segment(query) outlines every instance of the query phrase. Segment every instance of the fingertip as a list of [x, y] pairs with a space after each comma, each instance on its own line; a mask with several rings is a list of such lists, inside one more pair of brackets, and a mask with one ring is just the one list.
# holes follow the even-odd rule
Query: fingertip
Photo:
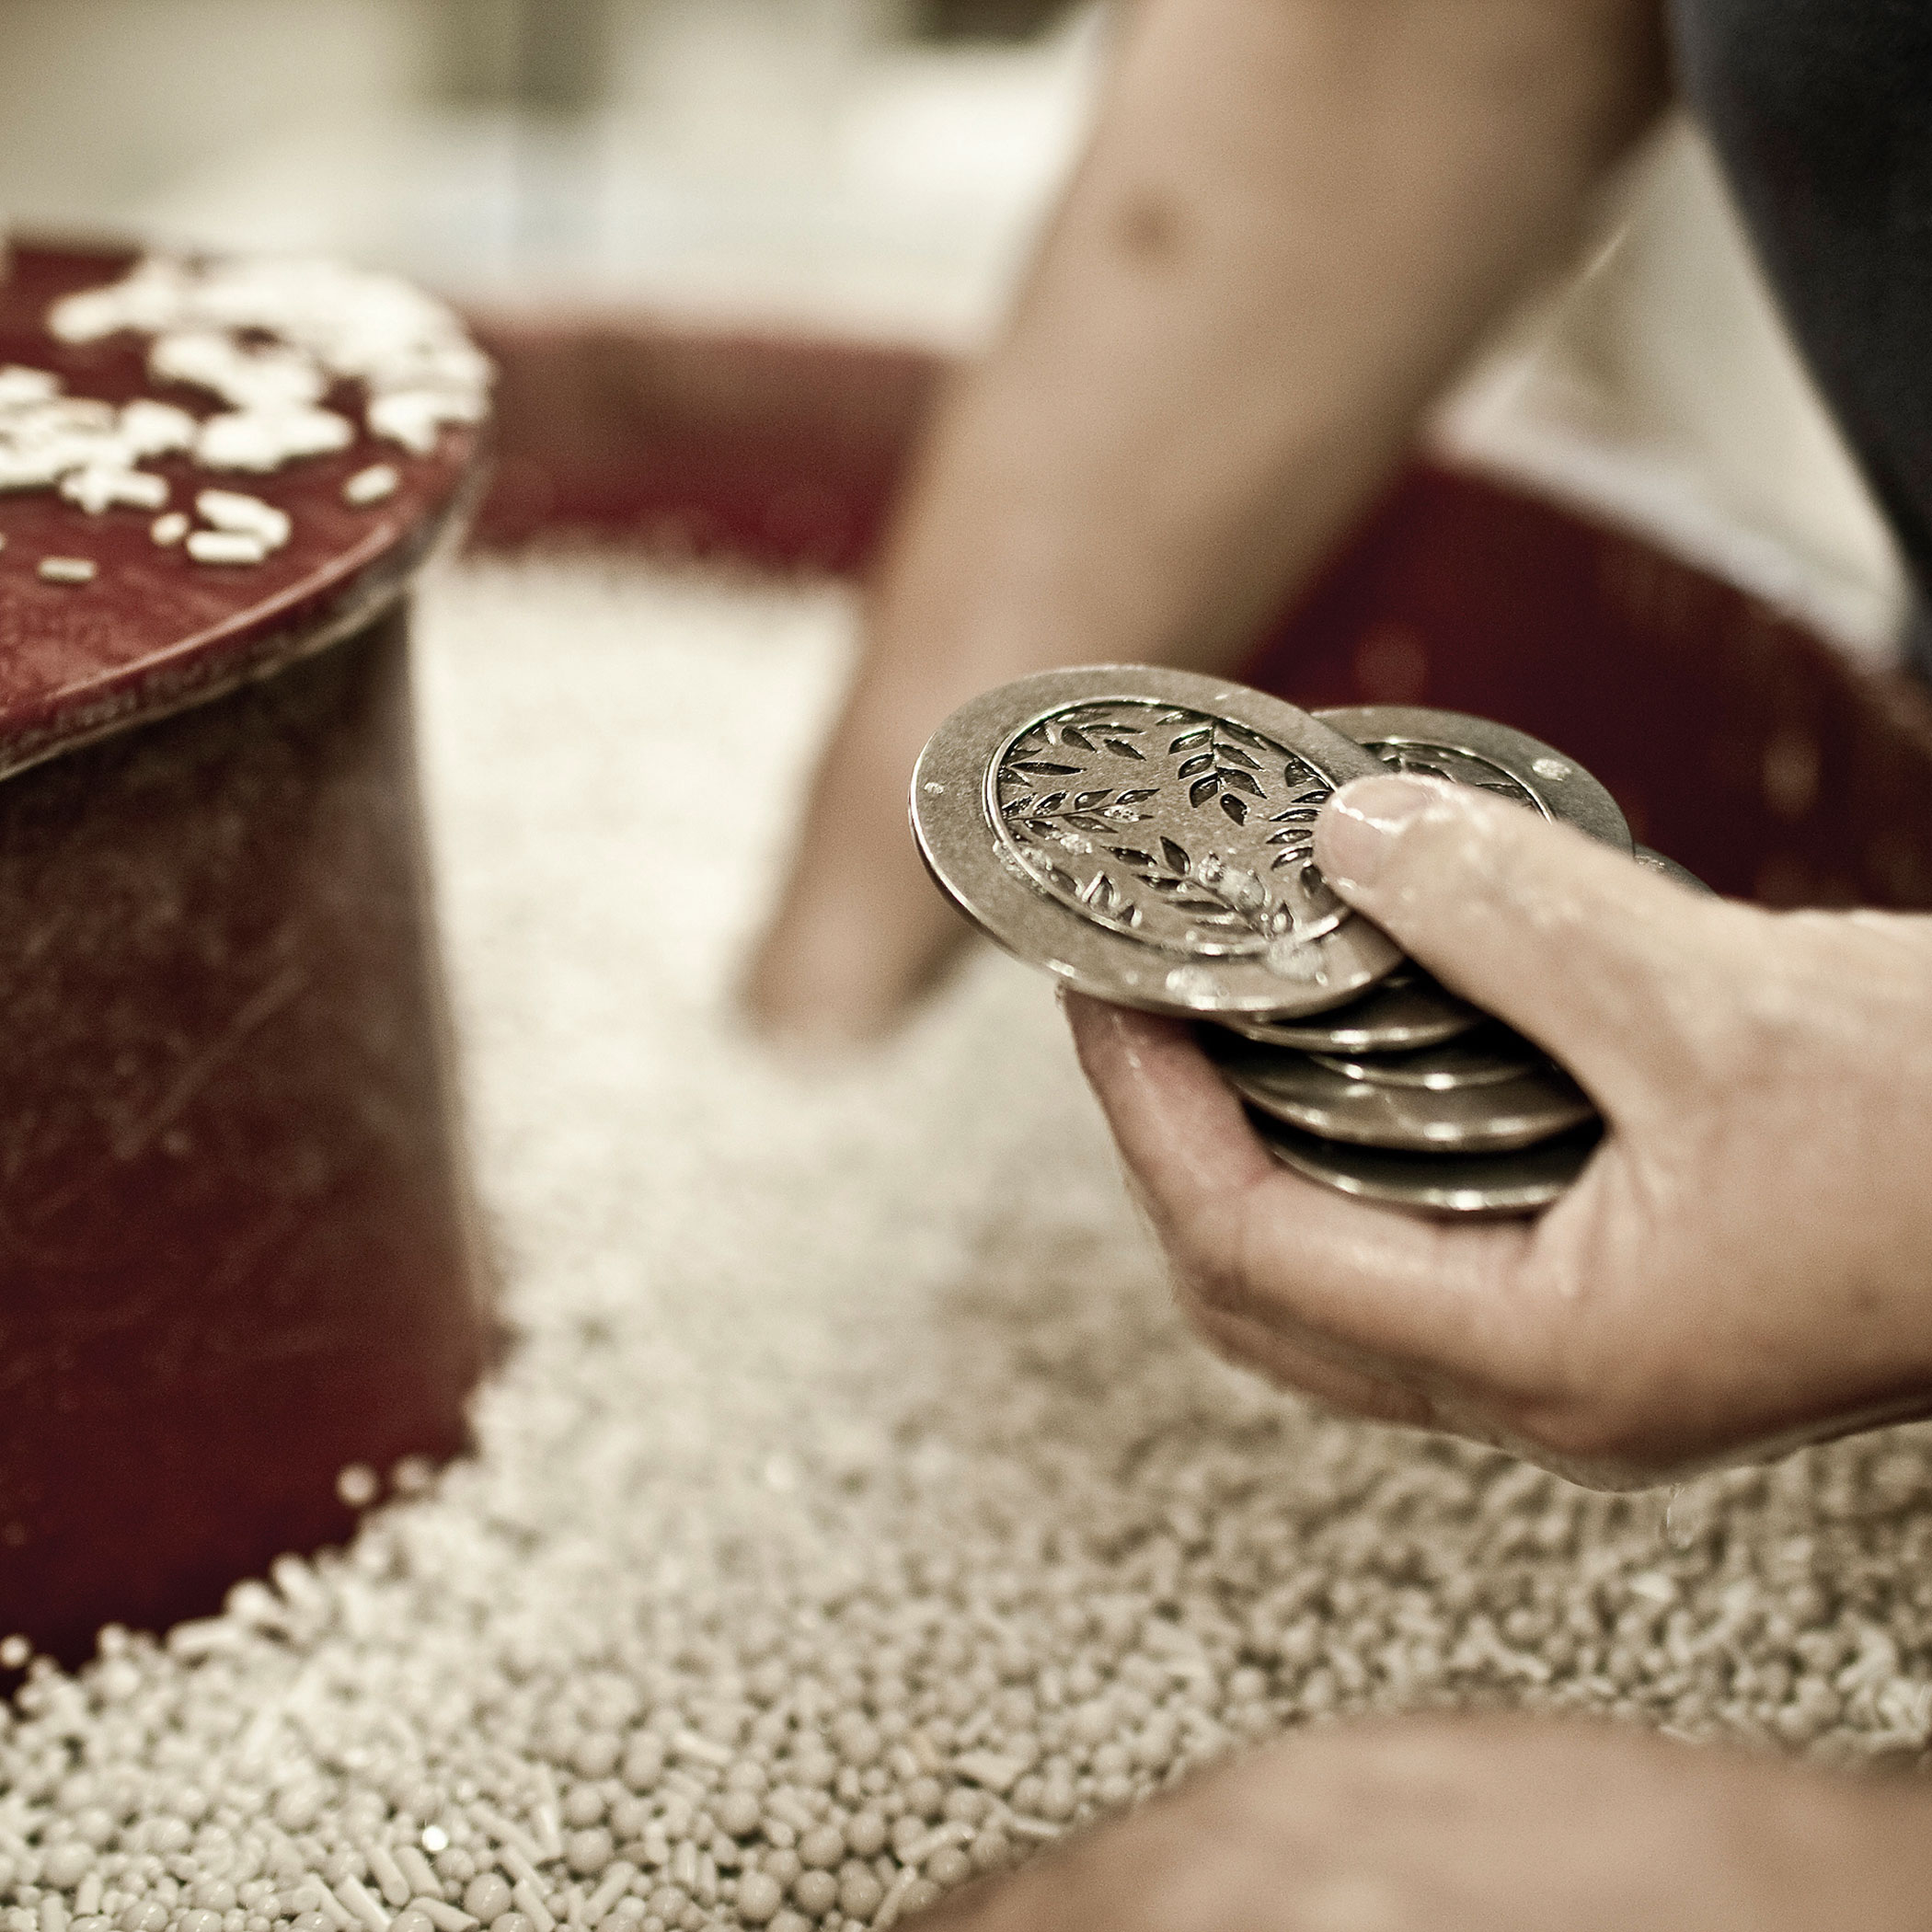
[[1391, 773], [1355, 779], [1339, 789], [1325, 805], [1316, 822], [1314, 854], [1325, 876], [1340, 891], [1372, 888], [1383, 873], [1406, 827], [1432, 809], [1458, 808], [1457, 787], [1411, 775]]

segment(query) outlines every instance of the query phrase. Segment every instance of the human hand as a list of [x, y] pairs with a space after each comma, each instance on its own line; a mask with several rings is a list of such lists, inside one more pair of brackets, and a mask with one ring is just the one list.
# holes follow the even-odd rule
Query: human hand
[[1870, 913], [1779, 914], [1692, 894], [1576, 834], [1469, 788], [1382, 776], [1344, 788], [1318, 822], [1316, 854], [1333, 886], [1442, 979], [1551, 1052], [1597, 1100], [1608, 1132], [1576, 1185], [1537, 1221], [1455, 1226], [1357, 1203], [1276, 1164], [1182, 1025], [1068, 997], [1078, 1049], [1198, 1326], [1226, 1354], [1344, 1409], [1493, 1442], [1586, 1482], [1627, 1486], [1932, 1410], [1932, 919]]
[[1328, 1728], [1194, 1779], [1140, 1811], [1086, 1834], [1017, 1875], [983, 1884], [915, 1921], [920, 1932], [1900, 1932], [1922, 1926], [1932, 1868], [1932, 1805], [1903, 1782], [1831, 1777], [1771, 1759], [1683, 1746], [1630, 1731], [1548, 1719], [1433, 1719]]

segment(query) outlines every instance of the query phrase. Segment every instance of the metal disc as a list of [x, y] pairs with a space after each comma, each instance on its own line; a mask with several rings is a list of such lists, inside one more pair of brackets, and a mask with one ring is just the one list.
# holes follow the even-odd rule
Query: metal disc
[[1713, 889], [1682, 865], [1651, 848], [1640, 845], [1634, 847], [1634, 856], [1639, 865], [1704, 895], [1717, 896]]
[[1490, 1084], [1444, 1089], [1354, 1081], [1308, 1057], [1224, 1037], [1209, 1048], [1225, 1078], [1253, 1107], [1309, 1133], [1355, 1144], [1422, 1153], [1498, 1151], [1528, 1147], [1594, 1118], [1593, 1104], [1566, 1074], [1548, 1062], [1512, 1078]]
[[1418, 707], [1363, 706], [1327, 709], [1314, 715], [1370, 750], [1393, 768], [1476, 786], [1571, 825], [1628, 855], [1634, 849], [1627, 823], [1611, 794], [1588, 772], [1557, 750], [1512, 728], [1465, 714]]
[[1483, 1023], [1484, 1014], [1453, 994], [1411, 961], [1401, 966], [1379, 985], [1341, 1007], [1296, 1021], [1260, 1021], [1231, 1018], [1221, 1023], [1253, 1041], [1310, 1051], [1391, 1052], [1444, 1042]]
[[1376, 1085], [1446, 1091], [1511, 1081], [1552, 1064], [1547, 1052], [1500, 1022], [1489, 1021], [1480, 1029], [1439, 1045], [1395, 1053], [1316, 1053], [1308, 1056], [1342, 1078]]
[[1119, 1004], [1182, 1016], [1293, 1017], [1340, 1005], [1385, 978], [1403, 958], [1392, 940], [1331, 893], [1312, 860], [1313, 821], [1333, 788], [1382, 767], [1355, 743], [1284, 702], [1221, 679], [1149, 666], [1093, 666], [1036, 674], [982, 695], [949, 718], [926, 744], [913, 776], [911, 822], [921, 854], [940, 888], [996, 942], [1079, 990]]
[[1555, 1139], [1515, 1152], [1460, 1156], [1405, 1153], [1330, 1142], [1251, 1110], [1250, 1121], [1275, 1157], [1304, 1176], [1362, 1200], [1434, 1216], [1476, 1219], [1517, 1217], [1533, 1214], [1548, 1206], [1576, 1180], [1601, 1138], [1601, 1124], [1593, 1121]]

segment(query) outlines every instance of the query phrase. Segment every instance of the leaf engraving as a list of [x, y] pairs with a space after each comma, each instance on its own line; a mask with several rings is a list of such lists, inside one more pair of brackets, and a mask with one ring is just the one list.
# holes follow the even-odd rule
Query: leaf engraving
[[[1002, 755], [993, 782], [994, 829], [1039, 887], [1089, 919], [1183, 957], [1263, 956], [1283, 935], [1317, 938], [1346, 915], [1312, 868], [1312, 821], [1330, 789], [1318, 768], [1251, 728], [1200, 711], [1121, 698], [1071, 706], [1023, 731]], [[1120, 789], [1104, 783], [1099, 765], [1117, 759], [1133, 763], [1138, 783]]]

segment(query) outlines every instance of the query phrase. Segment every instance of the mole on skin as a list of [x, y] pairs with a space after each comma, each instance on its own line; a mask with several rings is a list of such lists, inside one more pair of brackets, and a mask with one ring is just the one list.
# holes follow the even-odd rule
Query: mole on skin
[[1144, 190], [1130, 198], [1118, 215], [1114, 228], [1122, 250], [1131, 259], [1149, 267], [1164, 267], [1182, 253], [1188, 239], [1189, 224], [1185, 215], [1170, 197], [1157, 191]]

